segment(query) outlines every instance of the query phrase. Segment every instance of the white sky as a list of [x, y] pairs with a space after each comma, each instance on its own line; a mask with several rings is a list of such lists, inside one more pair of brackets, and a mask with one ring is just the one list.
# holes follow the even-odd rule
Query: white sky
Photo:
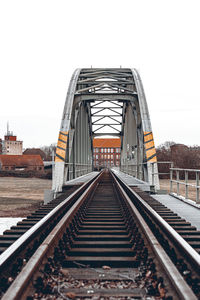
[[156, 146], [168, 140], [191, 145], [200, 144], [199, 130], [200, 102], [200, 0], [195, 0], [165, 0], [103, 0], [99, 1], [91, 0], [56, 1], [46, 0], [1, 0], [0, 6], [0, 138], [6, 131], [6, 124], [8, 120], [11, 128], [24, 143], [24, 147], [38, 147], [56, 142], [69, 81], [75, 68], [86, 67], [134, 67], [139, 70], [143, 82], [150, 114]]

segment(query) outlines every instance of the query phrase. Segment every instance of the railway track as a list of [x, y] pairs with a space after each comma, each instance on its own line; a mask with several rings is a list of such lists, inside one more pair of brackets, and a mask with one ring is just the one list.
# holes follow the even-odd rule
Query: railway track
[[3, 234], [4, 235], [0, 235], [0, 254], [2, 253], [8, 248], [18, 239], [26, 232], [35, 225], [47, 215], [66, 198], [71, 194], [78, 189], [79, 185], [75, 186], [67, 186], [64, 191], [63, 195], [55, 199], [50, 203], [46, 205], [42, 205], [40, 208], [30, 215], [25, 218], [15, 226], [12, 226], [9, 230], [5, 230]]
[[184, 219], [179, 216], [164, 205], [159, 202], [149, 195], [138, 188], [136, 187], [131, 188], [151, 207], [178, 233], [199, 255], [200, 253], [200, 231], [195, 228], [197, 227], [190, 225], [192, 224], [188, 222]]
[[[62, 211], [45, 233], [45, 229], [40, 240], [35, 233], [35, 240], [31, 246], [26, 242], [10, 256], [8, 254], [10, 247], [0, 256], [2, 299], [86, 299], [141, 299], [159, 297], [159, 299], [196, 299], [200, 296], [199, 285], [199, 272], [200, 262], [198, 253], [184, 240], [180, 239], [178, 234], [157, 213], [172, 220], [172, 213], [161, 207], [148, 195], [136, 189], [132, 190], [108, 171], [104, 171], [98, 177], [79, 188], [69, 197], [63, 201], [49, 213], [53, 215], [53, 210]], [[194, 228], [188, 230], [189, 226], [184, 224], [182, 230], [190, 231], [194, 233]], [[32, 250], [31, 254], [26, 258], [27, 248]], [[13, 267], [9, 268], [10, 264], [15, 265], [15, 274], [12, 273]], [[151, 204], [158, 212], [148, 205]], [[198, 236], [197, 233], [190, 236]]]

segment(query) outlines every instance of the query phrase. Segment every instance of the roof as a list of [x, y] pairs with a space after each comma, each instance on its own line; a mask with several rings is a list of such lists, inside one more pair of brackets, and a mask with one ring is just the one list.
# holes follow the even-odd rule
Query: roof
[[19, 166], [17, 167], [24, 166], [42, 166], [44, 165], [40, 155], [0, 155], [0, 163], [4, 166]]
[[94, 138], [93, 141], [93, 147], [100, 147], [104, 148], [109, 147], [115, 148], [117, 147], [121, 147], [121, 142], [120, 138]]
[[47, 157], [46, 156], [44, 152], [45, 151], [43, 151], [39, 148], [28, 148], [22, 153], [25, 155], [40, 155], [43, 159]]

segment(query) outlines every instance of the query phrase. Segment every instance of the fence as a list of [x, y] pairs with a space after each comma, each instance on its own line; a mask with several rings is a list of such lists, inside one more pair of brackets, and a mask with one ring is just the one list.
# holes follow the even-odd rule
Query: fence
[[68, 167], [68, 173], [67, 180], [71, 180], [72, 179], [86, 174], [90, 172], [92, 172], [92, 164], [88, 164], [74, 163], [75, 164], [71, 163], [66, 163], [66, 164]]
[[121, 171], [127, 174], [142, 180], [143, 178], [143, 174], [142, 165], [144, 164], [138, 164], [140, 165], [134, 164], [128, 164], [124, 165], [121, 165], [120, 167], [120, 171]]
[[[150, 181], [152, 182], [152, 186], [156, 185], [155, 184], [155, 175], [159, 175], [157, 176], [163, 175], [167, 175], [169, 179], [170, 175], [170, 170], [173, 166], [173, 162], [169, 161], [160, 161], [158, 162], [154, 162], [150, 163], [151, 171], [151, 175], [152, 177]], [[129, 175], [133, 176], [141, 180], [143, 180], [143, 165], [147, 165], [147, 163], [142, 163], [144, 164], [135, 165], [137, 164], [125, 165], [121, 165], [120, 170], [125, 173]], [[158, 165], [158, 166], [162, 164], [169, 165], [169, 172], [158, 172], [159, 168], [155, 168], [156, 164]]]
[[[170, 193], [173, 193], [173, 183], [177, 184], [176, 185], [176, 193], [174, 193], [178, 196], [180, 196], [180, 185], [184, 185], [185, 187], [185, 199], [188, 199], [189, 189], [189, 187], [193, 187], [194, 188], [196, 192], [196, 196], [195, 199], [197, 204], [199, 204], [200, 203], [199, 196], [199, 187], [200, 189], [199, 182], [199, 176], [200, 170], [194, 169], [188, 169], [174, 168], [170, 168]], [[188, 181], [189, 175], [189, 173], [192, 173], [196, 175], [195, 178], [196, 176], [195, 184], [191, 183]], [[182, 176], [183, 173], [184, 175], [184, 180], [181, 181], [180, 178], [180, 172]], [[172, 179], [175, 177], [177, 179]]]

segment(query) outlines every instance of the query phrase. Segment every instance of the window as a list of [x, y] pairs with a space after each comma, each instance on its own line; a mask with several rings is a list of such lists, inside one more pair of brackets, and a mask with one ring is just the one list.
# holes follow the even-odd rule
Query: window
[[108, 148], [108, 153], [110, 153], [110, 148]]
[[111, 154], [111, 159], [113, 159], [113, 154]]
[[101, 148], [101, 153], [103, 153], [103, 150], [105, 149]]
[[113, 148], [111, 148], [111, 153], [113, 153]]
[[107, 148], [105, 148], [105, 153], [107, 153]]
[[98, 155], [96, 155], [96, 159], [98, 160]]
[[108, 158], [107, 157], [107, 155], [104, 155], [104, 159]]
[[116, 159], [118, 159], [118, 155], [116, 155]]
[[108, 159], [110, 159], [110, 155], [108, 155]]
[[98, 147], [97, 149], [96, 147], [96, 153], [100, 152], [99, 151]]

